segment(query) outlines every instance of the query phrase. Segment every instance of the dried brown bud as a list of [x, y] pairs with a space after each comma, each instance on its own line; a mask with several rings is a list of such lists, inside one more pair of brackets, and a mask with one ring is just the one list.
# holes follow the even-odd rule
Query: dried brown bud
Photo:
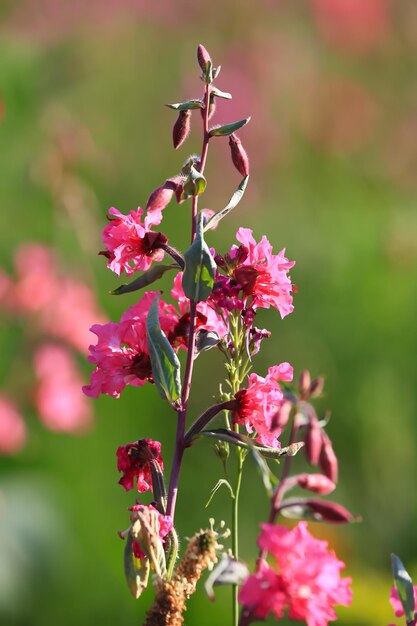
[[241, 142], [237, 135], [233, 133], [229, 137], [229, 144], [231, 151], [231, 155], [233, 163], [241, 175], [245, 177], [249, 175], [249, 159], [247, 153], [243, 147]]
[[302, 397], [308, 397], [309, 395], [311, 381], [310, 372], [307, 370], [303, 370], [300, 375], [298, 381], [298, 386], [299, 392]]
[[323, 434], [323, 443], [320, 454], [319, 459], [319, 463], [320, 467], [324, 473], [329, 479], [335, 483], [337, 483], [338, 477], [338, 461], [329, 438], [324, 432]]
[[299, 487], [312, 491], [319, 494], [324, 495], [331, 493], [335, 488], [336, 484], [326, 476], [321, 474], [310, 474], [306, 473], [300, 475], [296, 477], [296, 482]]
[[322, 378], [321, 376], [313, 380], [310, 385], [309, 391], [309, 395], [314, 398], [315, 397], [317, 397], [321, 395], [323, 391], [325, 381], [323, 376]]
[[177, 119], [174, 125], [173, 130], [173, 144], [175, 149], [181, 146], [187, 138], [190, 131], [191, 110], [183, 110], [185, 111], [180, 111]]
[[307, 427], [304, 439], [305, 445], [305, 454], [307, 459], [311, 465], [316, 465], [318, 464], [322, 447], [322, 432], [317, 419], [314, 415], [310, 420], [310, 421]]
[[212, 61], [210, 55], [205, 47], [201, 44], [200, 44], [197, 49], [197, 59], [200, 67], [203, 73], [205, 75], [207, 64]]

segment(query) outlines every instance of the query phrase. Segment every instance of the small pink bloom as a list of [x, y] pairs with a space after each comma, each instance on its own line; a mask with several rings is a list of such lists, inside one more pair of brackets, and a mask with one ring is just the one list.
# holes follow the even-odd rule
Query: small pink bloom
[[[137, 504], [129, 508], [129, 510], [134, 512], [144, 508], [152, 509], [157, 511], [159, 526], [158, 533], [160, 538], [163, 540], [170, 531], [172, 530], [173, 526], [172, 518], [167, 515], [162, 515], [156, 508], [153, 504], [145, 505]], [[137, 558], [141, 559], [145, 558], [145, 555], [136, 541], [133, 541], [132, 545], [134, 553]], [[132, 522], [135, 518], [132, 515]]]
[[280, 526], [269, 524], [261, 524], [262, 531], [258, 542], [261, 549], [265, 550], [274, 558], [274, 566], [264, 562], [255, 574], [249, 577], [240, 590], [239, 601], [250, 610], [254, 616], [265, 618], [272, 612], [278, 619], [282, 617], [285, 609], [288, 613], [289, 619], [306, 621], [307, 626], [325, 626], [337, 617], [333, 607], [337, 605], [349, 605], [351, 601], [350, 578], [340, 578], [340, 572], [345, 566], [327, 546], [327, 542], [317, 540], [308, 532], [306, 522], [300, 522], [293, 530]]
[[268, 308], [272, 306], [280, 312], [282, 318], [293, 311], [293, 299], [291, 294], [293, 287], [287, 272], [296, 264], [285, 257], [285, 248], [276, 255], [272, 254], [272, 246], [264, 235], [260, 242], [256, 243], [251, 230], [246, 228], [240, 228], [235, 236], [241, 244], [240, 248], [234, 247], [231, 251], [230, 256], [238, 261], [233, 271], [233, 276], [236, 282], [241, 286], [244, 296], [252, 298], [251, 307], [256, 308]]
[[[148, 381], [153, 382], [150, 359], [148, 352], [146, 336], [146, 318], [152, 303], [158, 292], [145, 292], [140, 301], [123, 314], [119, 323], [112, 322], [102, 325], [93, 325], [90, 330], [98, 336], [97, 344], [90, 346], [89, 362], [95, 365], [96, 369], [91, 373], [91, 384], [82, 388], [87, 396], [97, 398], [101, 393], [117, 398], [126, 385], [141, 386]], [[161, 328], [168, 337], [178, 322], [178, 315], [174, 307], [160, 300], [159, 305], [159, 313]]]
[[41, 421], [52, 431], [80, 433], [85, 431], [91, 424], [93, 416], [90, 404], [81, 391], [82, 380], [71, 353], [65, 347], [52, 344], [46, 344], [37, 350], [34, 359], [34, 365], [38, 384], [35, 397], [35, 401]]
[[[390, 600], [391, 605], [395, 613], [395, 617], [404, 617], [404, 611], [396, 587], [393, 585], [391, 589]], [[414, 584], [414, 597], [416, 608], [417, 606], [417, 586]]]
[[255, 430], [257, 434], [257, 438], [262, 444], [276, 448], [280, 446], [277, 438], [281, 431], [273, 425], [274, 419], [285, 399], [277, 380], [292, 380], [292, 368], [287, 362], [277, 366], [269, 368], [267, 376], [263, 378], [253, 373], [248, 378], [248, 387], [240, 390], [235, 396], [238, 403], [237, 407], [233, 412], [233, 420], [237, 423], [245, 425], [248, 432], [251, 433]]
[[8, 455], [12, 455], [20, 451], [26, 443], [27, 435], [25, 423], [22, 417], [18, 411], [14, 403], [1, 394], [0, 399], [0, 454]]
[[104, 228], [102, 237], [107, 249], [100, 253], [108, 259], [107, 266], [119, 276], [124, 270], [127, 276], [139, 270], [147, 270], [151, 265], [153, 261], [161, 261], [164, 256], [164, 251], [160, 249], [160, 244], [167, 243], [167, 238], [160, 232], [152, 231], [151, 227], [160, 224], [162, 217], [162, 212], [158, 210], [150, 212], [142, 222], [143, 209], [139, 208], [135, 211], [131, 211], [128, 215], [124, 215], [114, 208], [109, 209], [110, 223]]
[[146, 438], [118, 447], [116, 454], [117, 456], [117, 469], [124, 474], [118, 483], [124, 487], [126, 491], [133, 489], [135, 478], [137, 481], [137, 488], [140, 493], [144, 492], [152, 488], [152, 483], [150, 463], [153, 460], [157, 462], [163, 471], [163, 460], [161, 456], [161, 446], [160, 442]]

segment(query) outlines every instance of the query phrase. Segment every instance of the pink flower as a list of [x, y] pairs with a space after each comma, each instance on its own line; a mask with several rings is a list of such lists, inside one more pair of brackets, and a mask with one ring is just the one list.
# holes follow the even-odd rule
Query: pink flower
[[27, 435], [25, 423], [13, 402], [1, 394], [0, 399], [0, 454], [11, 455], [20, 451], [26, 443]]
[[292, 296], [293, 286], [287, 272], [296, 264], [285, 257], [285, 248], [276, 255], [272, 254], [272, 246], [264, 235], [260, 242], [256, 243], [251, 230], [246, 228], [240, 228], [236, 235], [237, 240], [242, 244], [239, 248], [233, 247], [230, 254], [231, 259], [239, 259], [233, 270], [234, 280], [241, 286], [244, 296], [252, 298], [252, 308], [268, 308], [272, 306], [278, 310], [283, 318], [293, 311]]
[[[391, 589], [390, 598], [390, 602], [393, 609], [396, 617], [400, 617], [404, 616], [404, 611], [396, 587], [393, 585]], [[417, 586], [415, 585], [413, 586], [414, 592], [414, 600], [417, 608]]]
[[118, 447], [116, 454], [117, 456], [117, 469], [124, 474], [118, 483], [124, 487], [126, 491], [133, 489], [135, 479], [137, 479], [137, 488], [140, 493], [144, 492], [152, 488], [152, 483], [150, 461], [155, 460], [163, 471], [163, 460], [160, 454], [161, 448], [160, 442], [146, 438]]
[[256, 439], [263, 444], [277, 449], [280, 445], [277, 439], [281, 431], [273, 426], [273, 421], [283, 403], [284, 397], [280, 387], [278, 381], [292, 381], [293, 369], [289, 363], [283, 363], [269, 368], [267, 376], [263, 378], [253, 372], [248, 378], [248, 387], [240, 390], [235, 396], [238, 403], [237, 407], [233, 412], [233, 420], [237, 423], [245, 425], [249, 433], [256, 431], [257, 435]]
[[64, 347], [52, 344], [46, 344], [37, 350], [34, 359], [34, 365], [38, 383], [35, 398], [35, 402], [42, 422], [52, 431], [71, 432], [84, 432], [91, 424], [93, 416], [90, 404], [81, 391], [82, 380], [79, 374], [74, 360], [70, 352]]
[[167, 243], [167, 238], [160, 232], [151, 231], [151, 227], [159, 224], [162, 220], [162, 212], [157, 210], [149, 212], [142, 223], [141, 218], [143, 211], [140, 207], [135, 211], [131, 211], [128, 215], [124, 215], [114, 208], [109, 209], [109, 214], [115, 217], [109, 217], [110, 222], [103, 230], [102, 239], [106, 246], [106, 250], [100, 253], [108, 259], [108, 267], [119, 276], [124, 270], [127, 276], [139, 270], [147, 270], [151, 265], [153, 261], [161, 261], [164, 256], [164, 251], [160, 249], [160, 244]]
[[258, 541], [260, 548], [269, 552], [275, 561], [272, 567], [267, 562], [263, 562], [257, 572], [246, 580], [240, 591], [239, 601], [251, 611], [254, 616], [264, 619], [272, 612], [279, 620], [287, 610], [289, 619], [306, 621], [307, 626], [325, 626], [337, 617], [333, 607], [337, 605], [349, 605], [351, 601], [350, 578], [340, 578], [340, 572], [345, 566], [327, 546], [327, 542], [318, 540], [308, 532], [306, 522], [300, 522], [293, 530], [280, 526], [269, 524], [261, 524], [262, 531]]
[[[160, 538], [163, 540], [170, 531], [172, 530], [173, 526], [172, 518], [167, 515], [162, 515], [156, 508], [153, 504], [145, 505], [140, 504], [136, 504], [128, 509], [133, 512], [137, 511], [141, 509], [151, 509], [157, 511], [159, 526], [158, 533]], [[132, 543], [134, 553], [137, 558], [142, 559], [146, 556], [141, 549], [138, 543], [134, 540]], [[131, 520], [134, 521], [135, 517], [133, 514]]]
[[[82, 388], [87, 396], [96, 398], [101, 394], [106, 394], [117, 398], [126, 385], [141, 386], [147, 381], [153, 382], [150, 359], [148, 352], [146, 336], [146, 318], [152, 303], [158, 292], [146, 292], [138, 303], [132, 306], [128, 311], [124, 313], [119, 323], [112, 322], [102, 325], [92, 325], [91, 330], [98, 338], [97, 344], [89, 347], [90, 353], [89, 362], [97, 366], [91, 375], [91, 384]], [[160, 325], [167, 336], [171, 333], [178, 321], [178, 315], [174, 307], [160, 300], [159, 307]]]

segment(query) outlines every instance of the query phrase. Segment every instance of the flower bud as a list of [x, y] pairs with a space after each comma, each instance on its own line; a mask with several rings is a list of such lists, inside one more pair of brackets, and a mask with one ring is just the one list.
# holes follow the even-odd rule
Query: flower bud
[[328, 436], [323, 433], [323, 443], [320, 454], [319, 459], [319, 465], [322, 470], [327, 477], [332, 481], [336, 483], [338, 479], [338, 461], [332, 446], [332, 444]]
[[321, 474], [310, 474], [306, 473], [300, 475], [296, 477], [296, 482], [299, 487], [312, 491], [319, 494], [324, 495], [331, 493], [335, 488], [336, 484], [326, 476]]
[[288, 400], [284, 400], [272, 420], [271, 427], [272, 430], [279, 428], [281, 429], [284, 428], [288, 421], [291, 411], [293, 404]]
[[310, 385], [309, 391], [309, 395], [314, 398], [319, 396], [322, 394], [324, 386], [324, 377], [320, 376], [313, 380]]
[[311, 465], [316, 465], [318, 464], [322, 447], [322, 433], [317, 419], [315, 416], [311, 418], [309, 423], [307, 427], [304, 439], [305, 445], [305, 454], [308, 461]]
[[233, 163], [241, 175], [245, 177], [249, 175], [249, 159], [247, 153], [243, 147], [241, 142], [237, 135], [233, 133], [229, 137], [229, 144], [231, 151], [231, 155]]
[[181, 146], [187, 138], [190, 131], [191, 110], [184, 110], [179, 112], [179, 114], [173, 128], [173, 144], [175, 149]]
[[197, 49], [197, 59], [200, 67], [203, 73], [205, 75], [207, 64], [212, 61], [210, 55], [205, 47], [201, 44], [200, 44]]
[[163, 186], [159, 187], [152, 192], [149, 197], [147, 202], [146, 209], [148, 212], [157, 211], [161, 211], [168, 205], [172, 198], [175, 190], [175, 188], [172, 184], [167, 186], [165, 183]]
[[358, 521], [358, 518], [351, 513], [344, 507], [340, 504], [323, 500], [310, 499], [305, 501], [305, 504], [317, 520], [335, 523], [342, 523]]
[[299, 392], [302, 397], [308, 397], [310, 389], [311, 379], [310, 374], [308, 370], [303, 370], [300, 375], [298, 381], [298, 386]]

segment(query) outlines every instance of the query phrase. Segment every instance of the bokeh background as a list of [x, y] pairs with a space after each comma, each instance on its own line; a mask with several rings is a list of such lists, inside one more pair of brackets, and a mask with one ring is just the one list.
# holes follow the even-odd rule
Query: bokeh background
[[[195, 54], [197, 43], [204, 43], [222, 69], [217, 86], [233, 93], [233, 100], [218, 106], [218, 123], [252, 115], [252, 121], [240, 134], [251, 158], [251, 181], [244, 199], [209, 241], [220, 251], [229, 248], [238, 225], [252, 226], [257, 236], [266, 233], [276, 249], [286, 246], [288, 257], [297, 261], [291, 277], [298, 286], [294, 313], [282, 322], [274, 310], [261, 312], [262, 324], [273, 332], [254, 365], [261, 375], [271, 363], [289, 360], [298, 372], [304, 368], [326, 376], [326, 394], [318, 408], [333, 410], [329, 430], [341, 463], [337, 499], [364, 518], [362, 523], [347, 527], [312, 525], [313, 533], [329, 539], [353, 577], [353, 607], [339, 611], [341, 626], [382, 625], [393, 621], [388, 599], [391, 584], [389, 554], [397, 552], [417, 578], [416, 478], [417, 216], [415, 208], [417, 185], [417, 8], [413, 0], [248, 0], [213, 2], [122, 0], [3, 0], [0, 6], [0, 284], [1, 306], [0, 362], [0, 623], [8, 626], [139, 625], [152, 596], [134, 601], [125, 586], [122, 569], [122, 544], [115, 531], [126, 528], [132, 496], [117, 485], [115, 447], [144, 436], [162, 440], [168, 467], [175, 433], [174, 417], [150, 386], [126, 390], [119, 400], [104, 397], [91, 404], [76, 393], [90, 369], [86, 361], [89, 324], [105, 319], [117, 319], [136, 297], [111, 298], [107, 293], [120, 283], [97, 254], [107, 209], [112, 205], [125, 212], [145, 203], [150, 192], [178, 170], [187, 156], [200, 148], [199, 115], [193, 117], [194, 134], [177, 153], [171, 147], [172, 112], [161, 105], [201, 95]], [[183, 537], [206, 525], [208, 517], [230, 520], [227, 493], [219, 492], [208, 510], [204, 508], [208, 493], [222, 472], [209, 444], [201, 443], [186, 454], [176, 523]], [[253, 564], [258, 523], [267, 516], [268, 503], [254, 468], [248, 462], [243, 491], [241, 531], [242, 557]], [[240, 179], [230, 162], [227, 144], [218, 140], [211, 146], [203, 205], [216, 210], [225, 205]], [[207, 397], [216, 395], [222, 358], [215, 351], [198, 359], [191, 411], [198, 416]], [[210, 605], [201, 588], [189, 604], [188, 625], [228, 624], [230, 591], [220, 589], [216, 603]], [[184, 249], [189, 235], [188, 203], [166, 208], [164, 227], [174, 245]]]

